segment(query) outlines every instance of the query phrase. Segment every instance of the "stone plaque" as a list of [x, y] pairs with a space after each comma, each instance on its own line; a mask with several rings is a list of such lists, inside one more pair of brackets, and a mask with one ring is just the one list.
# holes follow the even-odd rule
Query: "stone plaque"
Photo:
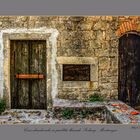
[[90, 81], [90, 65], [86, 64], [87, 65], [83, 64], [63, 64], [63, 81]]

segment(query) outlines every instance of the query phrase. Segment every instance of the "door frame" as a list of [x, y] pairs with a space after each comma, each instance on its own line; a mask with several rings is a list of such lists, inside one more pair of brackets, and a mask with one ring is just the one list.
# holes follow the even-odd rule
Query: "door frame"
[[49, 38], [51, 35], [51, 33], [46, 33], [44, 34], [40, 32], [40, 33], [26, 33], [20, 32], [22, 33], [4, 33], [3, 36], [3, 41], [4, 45], [3, 50], [3, 59], [4, 57], [3, 64], [3, 97], [6, 101], [7, 108], [10, 108], [11, 110], [11, 90], [10, 81], [11, 83], [10, 76], [10, 40], [46, 40], [46, 73], [46, 99], [46, 109], [52, 107], [52, 105], [50, 101], [52, 100], [51, 95], [51, 93], [52, 87], [50, 86], [51, 82], [48, 83], [48, 80], [51, 79], [52, 79], [51, 74], [51, 62], [50, 64], [51, 59], [51, 55], [52, 43], [50, 43]]

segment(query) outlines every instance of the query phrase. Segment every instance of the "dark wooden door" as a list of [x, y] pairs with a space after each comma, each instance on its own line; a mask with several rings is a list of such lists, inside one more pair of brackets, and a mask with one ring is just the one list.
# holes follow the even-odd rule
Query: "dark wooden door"
[[12, 40], [10, 41], [11, 51], [11, 59], [10, 57], [11, 65], [10, 69], [11, 75], [11, 84], [11, 104], [12, 108], [31, 109], [45, 109], [46, 107], [46, 42], [42, 40]]
[[135, 34], [128, 34], [123, 36], [122, 36], [119, 41], [119, 81], [118, 79], [119, 87], [119, 99], [127, 103], [127, 102], [132, 106], [139, 106], [140, 104], [140, 36], [139, 36]]

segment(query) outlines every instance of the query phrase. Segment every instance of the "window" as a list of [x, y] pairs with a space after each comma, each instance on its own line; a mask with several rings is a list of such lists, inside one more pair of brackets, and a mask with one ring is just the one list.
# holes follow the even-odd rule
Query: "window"
[[86, 64], [63, 64], [63, 81], [90, 81], [90, 65], [88, 64], [84, 65]]

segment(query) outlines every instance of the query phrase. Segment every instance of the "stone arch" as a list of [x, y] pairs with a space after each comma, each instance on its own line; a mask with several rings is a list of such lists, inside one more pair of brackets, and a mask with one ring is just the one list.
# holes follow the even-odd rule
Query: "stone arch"
[[121, 24], [116, 32], [116, 34], [118, 37], [119, 38], [125, 34], [130, 33], [136, 34], [140, 34], [140, 24], [137, 23], [137, 19], [134, 19], [130, 21], [126, 21]]

